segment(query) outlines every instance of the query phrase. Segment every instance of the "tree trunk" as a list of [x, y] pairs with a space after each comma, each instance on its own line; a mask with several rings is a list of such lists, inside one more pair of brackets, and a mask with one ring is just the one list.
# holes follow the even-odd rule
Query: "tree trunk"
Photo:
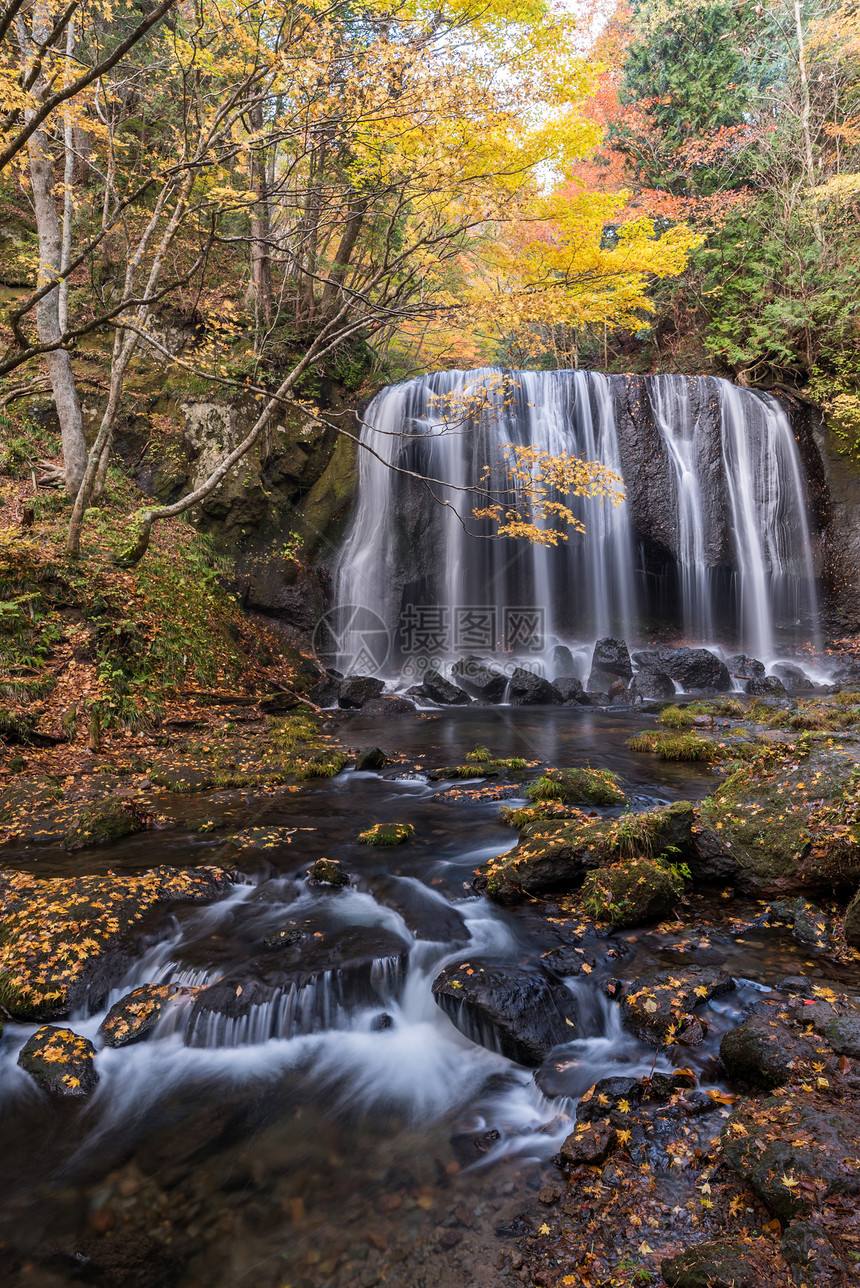
[[339, 298], [356, 244], [363, 224], [368, 204], [367, 198], [354, 199], [350, 205], [345, 227], [341, 237], [329, 277], [322, 294], [321, 311], [324, 317], [335, 305], [339, 305]]
[[[270, 252], [269, 244], [270, 228], [266, 158], [262, 145], [258, 144], [252, 156], [252, 186], [259, 198], [252, 208], [250, 218], [252, 283], [257, 323], [270, 326], [273, 315], [273, 299]], [[248, 113], [253, 131], [260, 133], [263, 128], [262, 103], [256, 103]]]
[[[61, 430], [66, 490], [71, 497], [76, 497], [86, 469], [87, 453], [80, 406], [69, 354], [66, 350], [56, 349], [44, 355]], [[62, 235], [53, 189], [54, 183], [52, 163], [48, 151], [48, 140], [43, 131], [37, 131], [28, 141], [30, 174], [39, 241], [40, 277], [59, 272], [62, 259]], [[60, 290], [58, 286], [41, 299], [36, 307], [36, 323], [40, 342], [51, 343], [60, 338]]]

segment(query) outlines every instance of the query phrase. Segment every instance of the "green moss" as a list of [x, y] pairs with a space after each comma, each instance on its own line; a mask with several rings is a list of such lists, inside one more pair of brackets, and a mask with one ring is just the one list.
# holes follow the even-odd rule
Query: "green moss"
[[411, 840], [414, 835], [414, 828], [412, 824], [392, 823], [379, 823], [360, 833], [358, 837], [359, 842], [373, 846], [395, 846]]
[[596, 920], [609, 922], [620, 927], [633, 926], [660, 919], [670, 913], [680, 893], [677, 883], [666, 869], [650, 859], [633, 859], [623, 863], [590, 872], [585, 878], [582, 889], [584, 907], [590, 916]]
[[144, 825], [142, 821], [131, 809], [114, 800], [107, 800], [83, 810], [79, 816], [66, 833], [64, 843], [67, 850], [72, 851], [105, 844], [141, 830]]
[[503, 823], [523, 832], [541, 823], [584, 818], [580, 810], [575, 807], [552, 801], [545, 801], [534, 805], [516, 808], [504, 806], [500, 812], [500, 818]]
[[617, 776], [609, 770], [596, 770], [589, 768], [549, 769], [540, 779], [526, 787], [526, 795], [530, 800], [538, 802], [556, 801], [564, 804], [585, 803], [608, 806], [622, 803], [625, 799], [624, 791], [619, 787]]

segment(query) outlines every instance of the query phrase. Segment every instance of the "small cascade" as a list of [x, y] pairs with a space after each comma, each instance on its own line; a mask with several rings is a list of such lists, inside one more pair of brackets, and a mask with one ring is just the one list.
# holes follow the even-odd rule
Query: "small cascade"
[[[407, 675], [417, 653], [438, 664], [470, 652], [512, 651], [549, 658], [552, 645], [613, 635], [636, 641], [645, 622], [661, 621], [689, 642], [720, 644], [768, 659], [819, 642], [815, 547], [805, 473], [789, 419], [777, 399], [712, 377], [612, 377], [580, 371], [533, 372], [484, 369], [431, 374], [385, 389], [370, 404], [362, 433], [357, 504], [334, 571], [335, 606], [345, 614], [336, 652], [339, 670]], [[598, 460], [622, 476], [628, 499], [620, 506], [579, 499], [571, 507], [587, 528], [554, 548], [492, 537], [492, 525], [471, 515], [482, 503], [475, 486], [503, 487], [505, 447], [510, 444]], [[384, 666], [373, 646], [371, 624], [389, 650]]]

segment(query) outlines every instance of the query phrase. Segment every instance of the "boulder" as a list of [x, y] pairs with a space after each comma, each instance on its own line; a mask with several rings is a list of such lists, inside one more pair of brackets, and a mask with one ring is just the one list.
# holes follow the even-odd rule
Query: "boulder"
[[573, 1165], [602, 1163], [618, 1142], [617, 1130], [608, 1123], [580, 1123], [562, 1144], [560, 1151], [561, 1158], [565, 1163]]
[[562, 700], [561, 695], [545, 678], [522, 668], [516, 667], [511, 674], [508, 696], [511, 705], [549, 705], [558, 703]]
[[744, 688], [745, 692], [753, 696], [769, 697], [786, 695], [786, 690], [781, 679], [774, 675], [767, 675], [763, 677], [755, 677], [746, 681]]
[[726, 665], [733, 677], [745, 679], [750, 679], [764, 676], [766, 669], [764, 664], [759, 660], [744, 654], [737, 654], [726, 658]]
[[356, 754], [355, 761], [355, 770], [361, 772], [375, 772], [380, 770], [393, 759], [377, 746], [373, 746], [360, 749]]
[[370, 699], [361, 706], [361, 711], [363, 716], [383, 717], [414, 713], [415, 707], [413, 703], [404, 697], [389, 695]]
[[641, 667], [654, 667], [664, 671], [680, 684], [685, 692], [702, 689], [728, 692], [732, 687], [731, 677], [725, 664], [711, 651], [701, 648], [667, 648], [637, 652], [632, 659]]
[[566, 705], [581, 705], [584, 692], [583, 684], [577, 677], [557, 676], [552, 683], [554, 690], [558, 693], [560, 701]]
[[601, 671], [614, 677], [628, 680], [634, 675], [629, 651], [625, 641], [607, 637], [596, 641], [593, 652], [591, 665], [592, 671]]
[[309, 701], [315, 705], [325, 709], [337, 707], [340, 691], [340, 682], [332, 681], [327, 679], [314, 686], [307, 694]]
[[69, 827], [64, 838], [65, 848], [71, 852], [108, 843], [143, 830], [145, 826], [145, 818], [140, 810], [135, 809], [133, 803], [108, 798], [82, 810]]
[[642, 1041], [655, 1046], [661, 1046], [671, 1034], [681, 1034], [693, 1021], [692, 1010], [715, 996], [719, 996], [732, 990], [735, 986], [732, 978], [723, 972], [709, 967], [692, 967], [687, 969], [653, 972], [636, 980], [624, 996], [622, 1007], [623, 1024]]
[[576, 1122], [595, 1122], [608, 1117], [616, 1125], [624, 1125], [618, 1120], [627, 1116], [630, 1110], [639, 1106], [643, 1095], [642, 1082], [637, 1078], [629, 1076], [612, 1076], [600, 1080], [580, 1098], [576, 1111]]
[[341, 708], [352, 709], [362, 708], [365, 704], [378, 697], [383, 692], [384, 682], [376, 678], [367, 676], [349, 676], [339, 684], [338, 704]]
[[626, 682], [620, 679], [616, 679], [609, 685], [608, 695], [611, 702], [616, 702], [627, 697], [628, 693]]
[[777, 1020], [756, 1015], [750, 1018], [723, 1036], [720, 1046], [720, 1056], [730, 1078], [763, 1089], [772, 1089], [787, 1083], [814, 1054], [810, 1045]]
[[94, 1065], [95, 1048], [90, 1041], [67, 1028], [45, 1025], [33, 1034], [19, 1053], [17, 1064], [28, 1073], [41, 1088], [50, 1094], [61, 1097], [81, 1097], [90, 1094], [98, 1083], [99, 1077]]
[[308, 877], [309, 882], [314, 885], [327, 886], [338, 888], [349, 885], [351, 881], [350, 875], [342, 868], [339, 861], [322, 857], [315, 862], [310, 869]]
[[562, 984], [550, 980], [544, 974], [473, 958], [466, 962], [445, 967], [436, 978], [433, 985], [434, 998], [459, 1030], [478, 1044], [497, 1051], [519, 1064], [539, 1066], [552, 1048], [571, 1040], [576, 1034], [577, 1013], [573, 996]]
[[592, 871], [586, 877], [582, 887], [584, 904], [588, 913], [597, 920], [608, 921], [620, 928], [642, 925], [658, 921], [670, 914], [678, 900], [680, 892], [667, 870], [651, 859], [631, 859], [624, 862]]
[[143, 1038], [156, 1026], [168, 1001], [182, 990], [175, 984], [158, 985], [144, 985], [134, 990], [111, 1007], [99, 1029], [99, 1033], [106, 1045], [114, 1048], [126, 1046]]
[[793, 934], [798, 941], [812, 948], [823, 950], [830, 945], [831, 931], [829, 918], [822, 910], [800, 896], [792, 907]]
[[551, 652], [550, 669], [551, 673], [559, 677], [574, 678], [576, 674], [576, 668], [571, 650], [567, 646], [561, 645], [555, 645]]
[[860, 1014], [856, 1012], [837, 1016], [829, 1020], [824, 1026], [823, 1034], [831, 1048], [838, 1055], [844, 1055], [850, 1058], [860, 1058]]
[[805, 1285], [850, 1283], [856, 1268], [856, 1262], [851, 1267], [839, 1256], [823, 1224], [813, 1219], [800, 1219], [790, 1223], [784, 1232], [780, 1245], [781, 1254], [791, 1268], [793, 1282], [800, 1288]]
[[467, 692], [482, 702], [495, 704], [503, 701], [508, 685], [507, 677], [477, 656], [468, 656], [458, 661], [452, 669], [452, 674], [462, 685]]
[[772, 675], [780, 679], [786, 691], [790, 693], [807, 692], [814, 690], [815, 686], [813, 682], [801, 668], [787, 663], [777, 663], [772, 668]]
[[844, 920], [844, 936], [848, 945], [860, 948], [860, 891], [858, 891], [848, 906]]
[[743, 1101], [723, 1128], [721, 1142], [724, 1155], [737, 1174], [781, 1221], [788, 1221], [826, 1200], [831, 1195], [851, 1196], [860, 1193], [860, 1170], [851, 1162], [860, 1155], [860, 1117], [848, 1101], [819, 1103], [807, 1091], [798, 1091], [771, 1097], [764, 1101]]
[[674, 683], [670, 675], [665, 671], [657, 667], [647, 666], [637, 671], [630, 684], [629, 692], [632, 699], [656, 699], [660, 700], [672, 698], [675, 693]]
[[609, 702], [609, 691], [618, 678], [612, 673], [593, 667], [590, 672], [586, 687], [588, 693], [599, 699], [604, 704]]
[[471, 700], [467, 692], [442, 676], [439, 672], [431, 668], [425, 672], [420, 689], [421, 694], [429, 700], [440, 705], [469, 705]]
[[[773, 1252], [770, 1244], [766, 1240], [748, 1241], [713, 1240], [696, 1245], [661, 1261], [661, 1273], [668, 1288], [761, 1288], [772, 1264]], [[756, 1247], [756, 1243], [761, 1243], [761, 1249]]]

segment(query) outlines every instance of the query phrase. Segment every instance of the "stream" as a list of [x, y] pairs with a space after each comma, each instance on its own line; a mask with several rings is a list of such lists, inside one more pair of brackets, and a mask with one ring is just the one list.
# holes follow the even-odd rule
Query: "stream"
[[[559, 1175], [551, 1160], [570, 1129], [577, 1098], [602, 1076], [649, 1073], [655, 1053], [625, 1032], [604, 984], [612, 974], [627, 980], [677, 962], [720, 965], [740, 987], [702, 1008], [710, 1029], [705, 1042], [682, 1053], [704, 1089], [719, 1087], [714, 1058], [722, 1033], [737, 1024], [750, 1001], [788, 975], [822, 973], [806, 949], [780, 928], [738, 932], [760, 909], [719, 890], [690, 892], [676, 927], [619, 932], [600, 942], [592, 973], [565, 980], [577, 996], [581, 1035], [548, 1057], [538, 1075], [461, 1034], [432, 998], [432, 982], [442, 966], [478, 957], [528, 969], [563, 939], [546, 904], [503, 909], [470, 890], [475, 867], [514, 845], [517, 834], [499, 824], [499, 802], [446, 797], [454, 783], [427, 780], [426, 769], [460, 762], [477, 742], [497, 756], [609, 768], [620, 774], [632, 809], [707, 795], [715, 778], [699, 766], [660, 762], [627, 752], [624, 741], [655, 719], [646, 713], [553, 708], [472, 708], [379, 720], [355, 716], [338, 731], [352, 748], [378, 743], [403, 761], [380, 774], [350, 772], [265, 796], [234, 792], [185, 798], [189, 830], [138, 834], [86, 859], [39, 855], [39, 873], [142, 870], [160, 864], [233, 864], [223, 827], [293, 827], [291, 841], [242, 856], [240, 881], [220, 903], [164, 911], [143, 927], [135, 959], [118, 964], [108, 1005], [144, 982], [213, 988], [211, 1010], [195, 1010], [193, 992], [168, 1010], [148, 1041], [98, 1052], [99, 1087], [86, 1103], [51, 1103], [15, 1063], [21, 1046], [37, 1026], [8, 1023], [0, 1044], [3, 1163], [0, 1185], [0, 1247], [38, 1259], [39, 1272], [25, 1281], [53, 1288], [84, 1276], [96, 1241], [110, 1264], [102, 1282], [137, 1286], [292, 1288], [430, 1288], [517, 1283], [510, 1240], [544, 1220], [538, 1194]], [[354, 842], [361, 829], [385, 821], [413, 823], [416, 839], [396, 848], [376, 849]], [[338, 859], [354, 883], [340, 890], [308, 884], [307, 869], [321, 855]], [[104, 1009], [70, 1017], [70, 1027], [96, 1042]], [[295, 949], [305, 973], [278, 980], [283, 954], [265, 940]], [[223, 829], [206, 834], [189, 826], [206, 815], [219, 816]]]

